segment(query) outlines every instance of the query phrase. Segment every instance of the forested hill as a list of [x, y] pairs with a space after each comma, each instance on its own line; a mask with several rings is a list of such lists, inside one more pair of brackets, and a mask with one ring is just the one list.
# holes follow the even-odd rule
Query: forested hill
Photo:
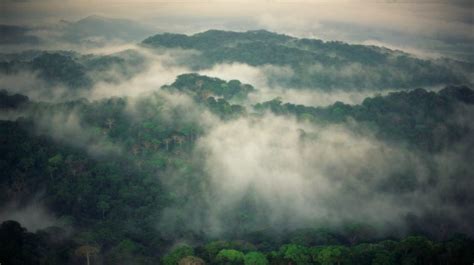
[[358, 89], [409, 88], [419, 86], [432, 86], [446, 84], [469, 84], [468, 74], [472, 69], [472, 65], [448, 60], [423, 60], [402, 52], [374, 46], [352, 45], [337, 41], [330, 41], [326, 42], [315, 39], [302, 39], [274, 33], [263, 30], [240, 32], [211, 30], [189, 36], [188, 35], [167, 33], [155, 35], [144, 40], [142, 44], [147, 47], [158, 48], [175, 48], [197, 50], [201, 54], [188, 63], [195, 69], [201, 69], [224, 63], [244, 63], [254, 66], [273, 65], [290, 67], [293, 73], [285, 82], [286, 86], [309, 88], [336, 89], [344, 88], [349, 89]]
[[[170, 33], [156, 35], [148, 38], [141, 43], [141, 47], [135, 47], [124, 51], [105, 54], [83, 54], [71, 51], [50, 51], [32, 50], [14, 53], [0, 53], [0, 76], [6, 80], [24, 80], [13, 87], [7, 82], [0, 83], [0, 89], [13, 89], [18, 92], [41, 94], [41, 98], [62, 100], [82, 96], [84, 91], [102, 83], [116, 84], [136, 78], [140, 74], [148, 73], [166, 76], [173, 70], [173, 78], [177, 67], [181, 73], [212, 71], [229, 67], [253, 67], [253, 71], [261, 71], [268, 86], [287, 89], [301, 89], [323, 91], [376, 91], [410, 89], [414, 87], [441, 87], [447, 85], [472, 85], [471, 74], [474, 69], [474, 64], [446, 59], [421, 59], [407, 53], [374, 46], [355, 45], [334, 41], [325, 42], [314, 39], [301, 39], [264, 31], [232, 32], [211, 30], [190, 36]], [[20, 89], [22, 82], [34, 83], [34, 91], [30, 86]], [[161, 67], [161, 72], [150, 73], [157, 65]], [[55, 93], [51, 92], [51, 87], [55, 87]], [[62, 90], [62, 94], [57, 93], [57, 89]]]
[[[467, 87], [448, 87], [438, 92], [431, 92], [421, 89], [368, 98], [359, 105], [349, 105], [338, 102], [327, 107], [315, 107], [284, 103], [277, 99], [252, 106], [246, 105], [248, 95], [260, 89], [236, 80], [227, 81], [195, 74], [184, 74], [162, 89], [135, 97], [117, 97], [98, 100], [79, 100], [57, 103], [35, 102], [22, 95], [1, 91], [0, 96], [0, 113], [4, 119], [0, 124], [0, 205], [6, 207], [13, 201], [21, 205], [40, 203], [54, 215], [53, 226], [30, 234], [16, 222], [4, 222], [0, 228], [0, 242], [13, 242], [0, 249], [1, 262], [20, 261], [26, 264], [81, 264], [85, 252], [93, 253], [92, 263], [117, 264], [123, 262], [134, 264], [193, 264], [302, 264], [435, 264], [439, 263], [464, 264], [472, 261], [472, 240], [457, 233], [473, 235], [471, 220], [473, 195], [472, 189], [473, 126], [468, 120], [473, 117], [474, 91]], [[253, 160], [233, 155], [236, 150], [253, 150], [244, 154], [251, 156], [256, 145], [266, 152], [259, 159], [263, 161], [258, 167], [271, 170], [271, 183], [259, 182], [258, 178], [268, 179], [257, 170], [250, 173], [249, 185], [232, 181], [240, 179], [224, 170], [243, 161], [252, 166]], [[382, 225], [366, 208], [384, 211], [388, 206], [398, 209]], [[310, 204], [300, 205], [292, 189], [293, 181], [301, 181], [310, 189], [301, 189], [301, 196], [307, 196]], [[243, 36], [254, 34], [269, 41], [300, 42], [296, 39], [264, 32], [253, 32]], [[351, 204], [355, 198], [363, 198], [368, 207], [362, 209]], [[293, 171], [291, 178], [282, 178], [274, 168]], [[272, 213], [275, 203], [293, 206], [281, 209], [281, 214]], [[239, 194], [229, 201], [232, 193], [232, 185], [237, 185]], [[224, 164], [217, 177], [211, 167]], [[322, 211], [329, 213], [324, 217], [307, 215]], [[361, 156], [371, 157], [369, 164], [358, 160]], [[222, 230], [212, 230], [213, 225], [226, 227]], [[317, 204], [322, 200], [328, 201], [328, 206]], [[448, 158], [449, 167], [440, 162]], [[280, 159], [278, 164], [266, 157]], [[222, 145], [224, 152], [216, 153]]]
[[134, 50], [128, 50], [108, 55], [81, 54], [76, 52], [68, 51], [46, 51], [31, 50], [18, 53], [0, 54], [0, 76], [9, 78], [9, 76], [27, 79], [33, 76], [38, 79], [34, 89], [39, 90], [44, 90], [44, 94], [55, 92], [53, 88], [62, 87], [66, 88], [68, 94], [73, 95], [85, 89], [89, 89], [97, 82], [104, 82], [117, 83], [126, 78], [130, 78], [141, 71], [145, 68], [146, 62], [141, 54]]
[[459, 104], [474, 105], [474, 91], [467, 87], [454, 87], [450, 86], [443, 89], [436, 93], [420, 89], [404, 92], [391, 93], [386, 96], [379, 96], [365, 99], [360, 105], [350, 105], [339, 101], [328, 107], [314, 107], [287, 103], [283, 103], [279, 98], [269, 101], [256, 104], [255, 109], [260, 112], [267, 110], [279, 115], [294, 115], [300, 119], [322, 124], [333, 123], [342, 123], [350, 119], [366, 124], [380, 136], [386, 140], [408, 142], [410, 148], [417, 146], [426, 150], [439, 151], [447, 146], [467, 140], [466, 144], [471, 142], [471, 126], [470, 122], [460, 123], [453, 119], [459, 118], [460, 112], [468, 119], [472, 118], [472, 113], [462, 108]]

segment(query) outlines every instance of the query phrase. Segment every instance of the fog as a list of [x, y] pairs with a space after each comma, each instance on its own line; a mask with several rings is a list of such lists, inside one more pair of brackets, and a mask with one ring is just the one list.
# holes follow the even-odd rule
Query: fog
[[[294, 76], [294, 73], [291, 67], [285, 66], [265, 65], [257, 67], [241, 63], [232, 63], [228, 64], [216, 64], [211, 68], [198, 71], [199, 74], [218, 78], [229, 81], [234, 79], [250, 84], [257, 90], [249, 95], [249, 101], [241, 104], [251, 105], [279, 98], [282, 102], [286, 102], [310, 106], [327, 106], [339, 101], [348, 104], [360, 104], [366, 97], [373, 97], [377, 95], [385, 95], [389, 93], [398, 91], [401, 89], [388, 87], [376, 90], [364, 88], [358, 89], [355, 91], [344, 87], [334, 88], [330, 90], [318, 87], [298, 88], [287, 85]], [[367, 84], [374, 82], [381, 77], [379, 73], [374, 73], [370, 69], [366, 69], [358, 64], [349, 64], [340, 69], [324, 67], [320, 64], [316, 64], [311, 68], [314, 73], [325, 76], [329, 76], [335, 79], [350, 78], [364, 79]], [[441, 86], [425, 87], [423, 88], [432, 91], [437, 91], [445, 86]], [[392, 74], [404, 78], [402, 74], [394, 71]]]
[[175, 80], [178, 75], [190, 72], [188, 68], [180, 65], [179, 61], [183, 60], [188, 57], [192, 56], [192, 51], [169, 50], [157, 53], [143, 49], [137, 49], [144, 57], [149, 66], [146, 69], [130, 79], [118, 83], [112, 83], [100, 82], [95, 85], [91, 91], [86, 92], [85, 97], [93, 99], [97, 99], [116, 96], [136, 96], [145, 93], [159, 90], [163, 85], [170, 84]]
[[52, 85], [47, 82], [43, 79], [38, 77], [37, 73], [29, 71], [22, 71], [17, 73], [11, 74], [0, 74], [0, 90], [6, 90], [12, 93], [17, 93], [25, 95], [34, 100], [41, 101], [51, 102], [52, 101], [63, 101], [71, 98], [75, 93], [63, 86], [59, 85]]
[[[166, 181], [167, 187], [186, 199], [186, 203], [166, 209], [159, 224], [159, 230], [171, 234], [182, 226], [196, 232], [203, 232], [213, 236], [219, 236], [243, 230], [260, 231], [271, 229], [278, 231], [323, 226], [335, 227], [353, 222], [370, 225], [381, 235], [388, 234], [400, 236], [407, 232], [410, 224], [429, 216], [433, 219], [425, 221], [424, 230], [439, 236], [440, 232], [439, 221], [448, 225], [449, 232], [461, 232], [470, 234], [474, 232], [468, 221], [474, 211], [471, 206], [462, 206], [447, 198], [456, 194], [468, 194], [466, 187], [472, 187], [473, 182], [463, 177], [455, 180], [451, 176], [469, 176], [460, 172], [473, 172], [473, 168], [465, 163], [461, 157], [473, 153], [462, 147], [450, 147], [434, 156], [398, 145], [390, 144], [377, 139], [370, 130], [352, 121], [341, 125], [327, 125], [299, 122], [294, 119], [267, 114], [262, 117], [250, 117], [216, 124], [199, 141], [195, 151], [202, 160], [209, 178], [202, 183], [203, 187], [190, 186], [187, 190], [176, 185], [184, 185], [178, 179]], [[201, 191], [203, 198], [188, 197], [197, 190]], [[474, 114], [470, 111], [463, 114]]]
[[[222, 79], [227, 81], [236, 80], [255, 86], [256, 91], [250, 94], [247, 102], [238, 102], [249, 107], [254, 104], [278, 98], [285, 102], [310, 106], [326, 106], [338, 101], [350, 104], [360, 104], [366, 97], [385, 94], [398, 90], [397, 88], [381, 88], [375, 91], [368, 89], [349, 90], [344, 87], [334, 88], [329, 91], [320, 87], [296, 88], [287, 85], [294, 76], [292, 68], [286, 66], [264, 65], [259, 67], [241, 63], [233, 63], [217, 64], [209, 68], [196, 71], [187, 66], [185, 62], [191, 61], [198, 52], [191, 50], [171, 49], [151, 50], [134, 45], [128, 45], [119, 47], [113, 46], [90, 51], [97, 56], [103, 55], [120, 56], [126, 52], [132, 52], [141, 58], [141, 65], [124, 65], [133, 73], [131, 77], [127, 77], [118, 69], [111, 67], [104, 71], [98, 73], [90, 72], [86, 75], [93, 81], [93, 86], [89, 89], [72, 89], [60, 84], [52, 84], [39, 77], [37, 72], [23, 71], [12, 74], [2, 74], [0, 80], [0, 88], [12, 92], [26, 95], [35, 101], [60, 102], [82, 98], [97, 100], [112, 97], [132, 97], [160, 90], [161, 86], [172, 84], [179, 74], [195, 72], [199, 74]], [[365, 79], [366, 83], [375, 82], [380, 78], [379, 74], [373, 73], [357, 64], [346, 66], [342, 69], [328, 68], [316, 64], [309, 71], [334, 78], [352, 78]], [[437, 90], [443, 86], [438, 86], [430, 89]], [[392, 75], [398, 75], [395, 71]]]
[[94, 156], [114, 155], [122, 152], [121, 147], [116, 145], [103, 136], [101, 131], [96, 128], [85, 126], [78, 115], [73, 111], [69, 112], [61, 113], [46, 113], [43, 115], [38, 117], [37, 125], [38, 129], [37, 133], [41, 135], [49, 135], [58, 142], [64, 142], [68, 145], [83, 148], [90, 154]]
[[[187, 230], [215, 238], [245, 231], [286, 231], [300, 228], [340, 226], [353, 222], [367, 224], [375, 228], [379, 235], [401, 236], [411, 232], [412, 224], [425, 219], [425, 231], [439, 236], [440, 224], [447, 224], [450, 233], [461, 232], [474, 236], [474, 229], [469, 222], [474, 214], [472, 189], [474, 169], [469, 160], [474, 154], [474, 138], [470, 136], [451, 146], [446, 145], [447, 128], [437, 128], [435, 143], [442, 151], [431, 153], [381, 139], [373, 128], [349, 119], [337, 125], [302, 121], [290, 116], [277, 116], [270, 113], [256, 114], [252, 105], [277, 98], [283, 102], [324, 107], [339, 102], [353, 105], [362, 103], [364, 99], [401, 90], [395, 87], [381, 87], [377, 90], [367, 89], [387, 75], [401, 81], [413, 78], [396, 69], [379, 72], [357, 63], [348, 63], [340, 67], [327, 67], [317, 63], [304, 70], [312, 75], [323, 75], [332, 80], [361, 80], [367, 86], [352, 90], [342, 86], [326, 89], [319, 87], [293, 87], [289, 85], [296, 72], [289, 66], [263, 65], [257, 66], [241, 63], [220, 63], [208, 68], [196, 70], [191, 67], [200, 51], [177, 49], [149, 49], [139, 45], [141, 35], [96, 38], [102, 32], [80, 32], [78, 39], [66, 39], [75, 33], [61, 23], [72, 25], [92, 13], [104, 15], [93, 19], [127, 18], [125, 24], [151, 34], [166, 31], [192, 34], [213, 28], [231, 30], [265, 29], [293, 36], [337, 40], [398, 49], [416, 57], [434, 59], [447, 57], [474, 61], [471, 45], [474, 40], [472, 28], [472, 3], [463, 1], [415, 2], [393, 2], [337, 1], [331, 4], [324, 1], [273, 1], [253, 3], [226, 1], [178, 1], [173, 3], [158, 1], [119, 2], [110, 0], [101, 2], [44, 0], [40, 1], [2, 1], [0, 23], [19, 24], [30, 27], [26, 34], [42, 40], [39, 44], [0, 44], [4, 52], [18, 52], [30, 49], [77, 51], [82, 56], [124, 56], [128, 51], [140, 57], [141, 66], [125, 65], [133, 74], [124, 75], [121, 68], [111, 67], [102, 72], [86, 72], [92, 83], [90, 87], [74, 90], [62, 84], [52, 84], [41, 78], [39, 72], [25, 71], [0, 75], [0, 89], [27, 95], [37, 108], [42, 104], [51, 103], [51, 109], [40, 113], [34, 108], [26, 108], [19, 112], [0, 110], [0, 120], [12, 120], [27, 116], [34, 118], [33, 135], [48, 135], [57, 143], [83, 150], [93, 159], [131, 155], [123, 142], [114, 141], [100, 125], [87, 123], [79, 108], [59, 108], [61, 103], [87, 104], [124, 98], [126, 118], [141, 122], [147, 114], [159, 113], [161, 126], [192, 123], [202, 127], [193, 146], [183, 156], [194, 170], [191, 174], [170, 166], [155, 174], [163, 184], [165, 191], [180, 200], [167, 205], [156, 219], [156, 228], [166, 240], [179, 238], [177, 231]], [[236, 79], [255, 88], [245, 101], [229, 101], [246, 107], [246, 113], [237, 119], [223, 120], [188, 94], [166, 90], [162, 86], [172, 84], [179, 75], [192, 72], [229, 81]], [[15, 219], [32, 231], [61, 224], [43, 204], [34, 202], [22, 205], [15, 201], [4, 205], [0, 212], [0, 221]], [[461, 105], [450, 117], [453, 127], [473, 131], [474, 108]], [[474, 76], [453, 63], [449, 67], [473, 80]], [[423, 88], [435, 92], [443, 85]], [[183, 235], [180, 240], [192, 240]]]
[[11, 202], [5, 205], [0, 211], [0, 222], [11, 220], [15, 220], [19, 222], [30, 231], [35, 232], [38, 230], [47, 228], [53, 226], [61, 226], [66, 225], [59, 220], [38, 200], [40, 198], [35, 198], [35, 200], [29, 202], [25, 205], [20, 205], [16, 202]]

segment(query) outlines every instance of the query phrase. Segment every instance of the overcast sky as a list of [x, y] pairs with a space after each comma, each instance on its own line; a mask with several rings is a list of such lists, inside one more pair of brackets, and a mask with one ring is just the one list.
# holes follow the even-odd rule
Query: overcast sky
[[188, 33], [193, 33], [213, 28], [235, 30], [264, 29], [301, 37], [312, 37], [327, 40], [339, 40], [355, 43], [372, 44], [401, 49], [424, 56], [454, 56], [460, 58], [473, 58], [474, 29], [473, 25], [474, 1], [425, 1], [421, 0], [403, 1], [325, 0], [242, 0], [238, 1], [218, 0], [206, 0], [167, 1], [145, 0], [126, 1], [122, 0], [105, 0], [99, 1], [81, 0], [1, 0], [0, 23], [7, 24], [37, 25], [47, 23], [55, 23], [62, 19], [74, 21], [93, 14], [110, 17], [131, 19], [154, 26], [159, 31], [170, 31]]

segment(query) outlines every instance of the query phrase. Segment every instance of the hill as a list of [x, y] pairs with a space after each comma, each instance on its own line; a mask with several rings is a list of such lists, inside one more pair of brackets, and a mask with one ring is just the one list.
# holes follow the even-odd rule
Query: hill
[[[453, 71], [449, 63], [440, 64], [433, 61], [420, 59], [402, 52], [373, 46], [353, 45], [336, 41], [325, 42], [315, 39], [302, 39], [274, 33], [263, 30], [240, 32], [211, 30], [189, 36], [181, 34], [164, 33], [147, 38], [142, 43], [145, 47], [158, 48], [176, 48], [198, 50], [201, 54], [194, 65], [190, 65], [197, 69], [207, 68], [217, 64], [228, 63], [244, 63], [253, 66], [275, 65], [292, 67], [293, 75], [281, 85], [317, 89], [376, 89], [393, 88], [397, 89], [410, 88], [418, 86], [431, 86], [447, 84], [469, 84], [467, 74], [457, 71]], [[450, 62], [456, 65], [460, 63]]]

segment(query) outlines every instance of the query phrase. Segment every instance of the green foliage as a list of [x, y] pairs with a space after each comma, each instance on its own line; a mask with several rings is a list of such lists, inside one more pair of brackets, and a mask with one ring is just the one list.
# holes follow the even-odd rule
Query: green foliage
[[298, 265], [308, 264], [310, 261], [310, 256], [307, 248], [299, 245], [293, 244], [288, 244], [290, 245], [285, 245], [281, 247], [279, 251], [284, 259], [290, 261], [295, 264]]
[[205, 265], [205, 262], [201, 259], [197, 257], [192, 256], [188, 256], [181, 259], [178, 264], [181, 265]]
[[181, 259], [185, 257], [194, 255], [194, 249], [188, 246], [180, 246], [175, 248], [170, 252], [164, 256], [162, 260], [164, 265], [178, 265]]
[[[442, 63], [419, 59], [403, 53], [373, 46], [353, 45], [336, 41], [324, 42], [320, 40], [308, 39], [299, 39], [262, 30], [258, 31], [236, 32], [210, 30], [190, 36], [179, 34], [159, 34], [145, 39], [142, 43], [145, 47], [160, 48], [180, 48], [197, 50], [202, 53], [196, 59], [189, 63], [194, 68], [207, 68], [220, 63], [236, 62], [245, 63], [253, 66], [274, 65], [290, 68], [292, 74], [285, 77], [269, 75], [269, 83], [277, 83], [294, 87], [331, 89], [336, 88], [357, 89], [368, 88], [372, 89], [391, 88], [406, 88], [420, 86], [431, 86], [437, 84], [459, 84], [468, 83], [466, 75], [455, 71]], [[462, 64], [457, 64], [461, 69]]]
[[224, 249], [220, 251], [219, 252], [216, 257], [216, 261], [220, 264], [227, 265], [240, 265], [244, 264], [244, 259], [245, 255], [241, 252], [237, 250], [231, 249]]
[[52, 167], [56, 167], [60, 166], [63, 161], [63, 158], [61, 154], [58, 154], [54, 156], [49, 159], [48, 160], [48, 164]]
[[[12, 55], [12, 59], [7, 62], [0, 63], [0, 72], [6, 74], [15, 74], [24, 71], [30, 71], [38, 74], [38, 77], [45, 81], [48, 85], [59, 85], [68, 87], [67, 94], [75, 96], [80, 95], [76, 90], [87, 89], [91, 88], [96, 81], [101, 81], [115, 83], [124, 80], [121, 78], [130, 78], [145, 69], [145, 58], [138, 52], [130, 50], [112, 55], [81, 55], [75, 52], [59, 51], [50, 52], [34, 51], [30, 53], [21, 53]], [[2, 106], [1, 95], [0, 97], [0, 107]], [[53, 94], [51, 90], [47, 94]]]
[[[223, 238], [238, 239], [242, 241], [209, 241], [216, 239], [190, 228], [189, 216], [177, 216], [175, 230], [156, 228], [165, 211], [192, 201], [198, 210], [204, 204], [207, 175], [201, 159], [195, 152], [196, 141], [207, 131], [188, 106], [170, 106], [159, 93], [152, 93], [133, 102], [127, 98], [113, 98], [95, 101], [80, 100], [62, 103], [42, 103], [32, 102], [21, 96], [3, 95], [9, 110], [21, 110], [25, 117], [12, 121], [0, 121], [0, 203], [4, 204], [12, 200], [27, 201], [33, 198], [36, 191], [44, 191], [44, 204], [63, 220], [67, 219], [73, 228], [69, 239], [56, 239], [67, 232], [52, 229], [32, 234], [15, 224], [7, 223], [2, 229], [0, 241], [8, 252], [0, 250], [1, 259], [17, 264], [6, 257], [12, 250], [28, 253], [21, 257], [13, 256], [25, 264], [70, 264], [75, 249], [80, 245], [93, 243], [101, 246], [101, 258], [104, 264], [155, 264], [161, 260], [166, 264], [178, 264], [191, 254], [211, 264], [365, 264], [445, 264], [448, 260], [454, 264], [465, 264], [472, 261], [472, 240], [464, 238], [435, 242], [423, 237], [409, 237], [399, 241], [377, 241], [371, 227], [358, 223], [333, 229], [309, 228], [279, 233], [271, 229], [253, 231], [249, 225], [258, 212], [245, 201], [235, 214], [227, 216], [229, 232]], [[450, 121], [450, 113], [473, 105], [474, 92], [466, 87], [449, 87], [437, 93], [418, 90], [368, 98], [359, 105], [349, 105], [339, 102], [327, 107], [319, 108], [284, 103], [279, 99], [255, 105], [255, 110], [261, 113], [268, 110], [280, 115], [295, 115], [299, 118], [324, 125], [345, 123], [353, 119], [368, 127], [380, 139], [388, 143], [403, 144], [419, 152], [438, 152], [443, 146], [459, 144], [473, 133], [468, 125], [461, 128]], [[205, 90], [214, 94], [204, 99], [194, 96], [199, 111], [207, 108], [225, 120], [250, 115], [242, 106], [231, 103], [250, 90], [238, 81], [226, 81], [203, 78], [210, 84]], [[403, 172], [380, 184], [397, 194], [410, 189], [417, 184], [411, 172]], [[55, 138], [54, 130], [73, 118], [78, 120], [78, 127], [63, 138]], [[172, 244], [183, 238], [189, 238], [202, 245], [195, 247], [180, 247], [163, 256]], [[195, 91], [193, 85], [204, 77], [195, 75], [177, 81], [183, 90]], [[44, 126], [45, 119], [62, 115], [70, 118], [56, 121], [55, 126]], [[467, 196], [457, 189], [452, 199], [469, 201]], [[460, 184], [465, 173], [462, 168], [452, 174]], [[309, 133], [301, 132], [302, 142], [316, 136]], [[180, 188], [170, 191], [166, 185]], [[78, 129], [82, 133], [80, 138], [75, 133]], [[186, 262], [201, 262], [190, 258]], [[28, 242], [20, 246], [14, 242]]]
[[226, 100], [243, 100], [247, 98], [247, 95], [255, 90], [250, 84], [243, 84], [237, 80], [230, 80], [229, 82], [216, 78], [190, 73], [192, 74], [185, 74], [179, 75], [174, 82], [169, 86], [164, 86], [169, 89], [173, 88], [188, 93], [199, 100], [204, 100], [211, 96], [216, 97], [221, 97]]
[[429, 240], [423, 237], [415, 236], [410, 236], [401, 241], [398, 247], [397, 252], [399, 256], [400, 264], [406, 265], [413, 264], [433, 264], [433, 258], [434, 248], [433, 243]]
[[441, 150], [445, 146], [459, 142], [467, 137], [469, 130], [462, 128], [452, 122], [453, 114], [460, 109], [461, 104], [474, 104], [474, 91], [467, 87], [454, 87], [450, 86], [443, 89], [437, 93], [418, 89], [408, 92], [395, 92], [383, 97], [379, 96], [367, 98], [359, 105], [348, 105], [341, 102], [337, 102], [327, 107], [310, 107], [288, 103], [284, 103], [279, 99], [256, 104], [254, 108], [257, 112], [261, 113], [267, 110], [279, 115], [296, 115], [299, 119], [309, 120], [320, 124], [343, 123], [348, 120], [353, 119], [367, 126], [372, 130], [376, 132], [378, 137], [384, 140], [406, 143], [424, 150], [433, 152]]
[[263, 253], [253, 251], [246, 254], [245, 253], [244, 260], [244, 264], [247, 265], [267, 265], [269, 264], [267, 259]]
[[239, 105], [233, 105], [229, 104], [226, 100], [222, 99], [214, 100], [216, 99], [212, 97], [208, 97], [206, 101], [206, 105], [208, 106], [211, 111], [217, 114], [223, 119], [227, 119], [236, 118], [242, 116], [245, 112], [245, 108]]
[[291, 242], [298, 245], [308, 246], [315, 245], [330, 245], [340, 243], [335, 233], [327, 229], [298, 229], [289, 233], [289, 238], [291, 238]]
[[385, 250], [381, 250], [375, 254], [372, 260], [372, 265], [389, 265], [396, 264], [394, 257], [394, 254], [390, 253], [390, 252]]
[[237, 80], [232, 80], [228, 82], [217, 78], [213, 78], [196, 74], [183, 74], [178, 76], [175, 82], [169, 86], [164, 86], [163, 88], [171, 91], [175, 91], [177, 90], [189, 94], [196, 102], [206, 106], [209, 110], [223, 119], [230, 119], [239, 117], [246, 113], [246, 109], [241, 105], [229, 103], [232, 102], [241, 102], [247, 98], [248, 94], [255, 90], [251, 85], [243, 84]]
[[75, 88], [87, 88], [91, 86], [92, 82], [87, 75], [84, 67], [69, 56], [56, 53], [45, 53], [32, 60], [31, 64], [31, 68], [36, 71], [39, 71], [41, 77], [49, 82], [58, 83], [62, 83], [70, 87]]
[[[232, 242], [218, 241], [194, 248], [186, 245], [175, 247], [161, 258], [161, 264], [196, 265], [210, 264], [242, 264], [246, 265], [289, 264], [306, 264], [329, 265], [345, 264], [364, 265], [384, 265], [407, 264], [425, 265], [432, 264], [468, 264], [474, 257], [472, 250], [474, 246], [474, 240], [463, 237], [455, 237], [449, 240], [436, 242], [420, 236], [410, 236], [398, 241], [383, 241], [351, 245], [314, 245], [307, 247], [295, 244], [288, 244], [278, 247], [278, 242], [273, 244], [279, 251], [240, 251], [232, 247], [245, 247], [246, 242]], [[95, 253], [92, 258], [96, 259], [99, 250], [105, 264], [120, 264], [124, 263], [141, 264], [157, 264], [157, 259], [147, 249], [148, 247], [130, 239], [124, 239], [109, 248], [102, 248], [82, 243], [94, 241], [94, 234], [84, 235], [76, 239], [79, 242], [73, 242], [68, 239], [63, 228], [53, 227], [33, 233], [29, 232], [18, 223], [13, 221], [6, 221], [0, 225], [0, 258], [10, 264], [68, 264], [75, 258], [70, 256], [76, 252], [82, 256], [88, 248]]]
[[340, 246], [329, 246], [321, 249], [317, 257], [317, 261], [322, 265], [333, 265], [338, 264], [336, 265], [344, 264], [348, 257], [348, 250], [346, 247]]

